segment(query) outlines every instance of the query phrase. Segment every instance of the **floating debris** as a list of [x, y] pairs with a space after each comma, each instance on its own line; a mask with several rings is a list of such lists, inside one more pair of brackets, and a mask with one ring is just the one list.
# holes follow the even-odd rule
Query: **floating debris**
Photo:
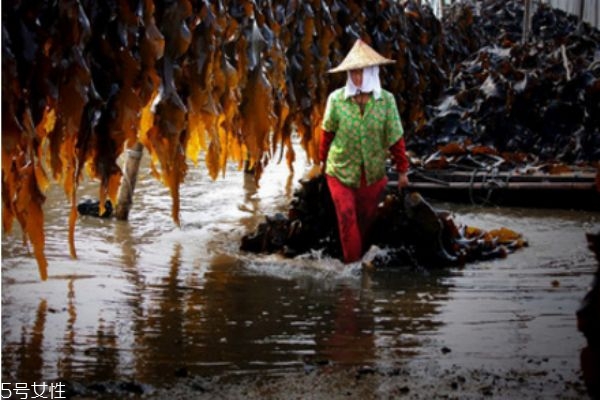
[[112, 202], [110, 200], [106, 199], [103, 208], [100, 207], [101, 204], [99, 200], [91, 199], [87, 198], [77, 204], [77, 210], [80, 215], [84, 215], [103, 218], [111, 218], [113, 210]]
[[301, 180], [299, 188], [295, 190], [287, 215], [280, 213], [266, 217], [264, 222], [260, 223], [255, 232], [245, 235], [241, 242], [241, 250], [257, 253], [280, 253], [288, 257], [292, 257], [314, 250], [323, 250], [325, 254], [335, 257], [341, 257], [341, 248], [339, 242], [335, 210], [326, 181], [323, 176]]

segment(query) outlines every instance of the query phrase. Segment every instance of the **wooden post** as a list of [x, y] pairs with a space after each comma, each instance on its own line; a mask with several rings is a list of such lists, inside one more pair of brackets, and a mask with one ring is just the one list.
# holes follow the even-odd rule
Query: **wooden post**
[[132, 203], [132, 199], [139, 169], [140, 162], [143, 154], [143, 146], [141, 143], [137, 142], [133, 147], [127, 150], [127, 158], [125, 162], [125, 168], [118, 194], [115, 216], [118, 220], [127, 220]]
[[529, 41], [529, 37], [531, 29], [531, 8], [532, 4], [531, 0], [524, 0], [524, 7], [523, 28], [522, 41], [523, 43], [527, 43]]
[[578, 34], [583, 34], [584, 25], [584, 21], [585, 13], [584, 15], [585, 7], [585, 0], [579, 0], [579, 11], [578, 15], [579, 19], [578, 30]]

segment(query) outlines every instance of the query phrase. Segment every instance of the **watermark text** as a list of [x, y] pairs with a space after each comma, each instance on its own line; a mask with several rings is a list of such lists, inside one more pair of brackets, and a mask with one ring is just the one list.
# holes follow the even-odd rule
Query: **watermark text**
[[1, 385], [0, 398], [5, 399], [20, 399], [24, 400], [35, 399], [66, 399], [66, 391], [65, 384], [58, 382], [54, 382], [48, 383], [44, 382], [24, 383], [3, 383]]

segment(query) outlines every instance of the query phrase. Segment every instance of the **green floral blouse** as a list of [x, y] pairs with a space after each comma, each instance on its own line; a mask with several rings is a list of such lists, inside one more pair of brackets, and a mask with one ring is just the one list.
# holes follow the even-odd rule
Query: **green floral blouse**
[[367, 184], [372, 184], [385, 176], [385, 162], [388, 155], [388, 149], [403, 136], [403, 130], [395, 99], [389, 91], [382, 90], [379, 100], [372, 97], [368, 100], [362, 116], [359, 105], [350, 98], [344, 99], [344, 87], [331, 92], [328, 98], [322, 125], [323, 130], [335, 133], [327, 158], [326, 173], [339, 179], [344, 185], [355, 188], [360, 187], [361, 167], [364, 166]]

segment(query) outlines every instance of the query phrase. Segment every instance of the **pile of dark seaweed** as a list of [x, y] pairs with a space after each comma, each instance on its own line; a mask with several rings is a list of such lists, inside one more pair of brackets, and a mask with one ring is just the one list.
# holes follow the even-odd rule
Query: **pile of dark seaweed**
[[494, 147], [499, 151], [527, 153], [541, 160], [555, 160], [570, 164], [596, 162], [600, 159], [600, 31], [559, 10], [541, 5], [533, 16], [531, 38], [527, 43], [522, 42], [523, 1], [482, 1], [479, 16], [466, 3], [457, 3], [450, 10], [444, 23], [447, 54], [454, 61], [465, 60], [455, 65], [449, 77], [450, 84], [436, 106], [427, 107], [427, 123], [420, 127], [408, 140], [408, 147], [419, 155], [431, 153], [441, 145], [453, 142], [467, 141]]
[[[454, 266], [460, 266], [473, 261], [505, 257], [511, 252], [528, 244], [521, 235], [506, 228], [485, 231], [471, 226], [462, 226], [455, 223], [450, 213], [435, 209], [417, 192], [401, 193], [389, 187], [384, 199], [380, 204], [368, 246], [382, 251], [371, 252], [363, 258], [363, 264], [372, 267], [392, 267], [403, 266], [432, 268]], [[244, 236], [241, 242], [241, 250], [256, 253], [276, 253], [290, 257], [317, 251], [326, 256], [341, 258], [341, 253], [334, 207], [324, 177], [320, 175], [309, 179], [303, 179], [300, 186], [295, 192], [287, 216], [280, 213], [269, 217], [253, 232]]]

